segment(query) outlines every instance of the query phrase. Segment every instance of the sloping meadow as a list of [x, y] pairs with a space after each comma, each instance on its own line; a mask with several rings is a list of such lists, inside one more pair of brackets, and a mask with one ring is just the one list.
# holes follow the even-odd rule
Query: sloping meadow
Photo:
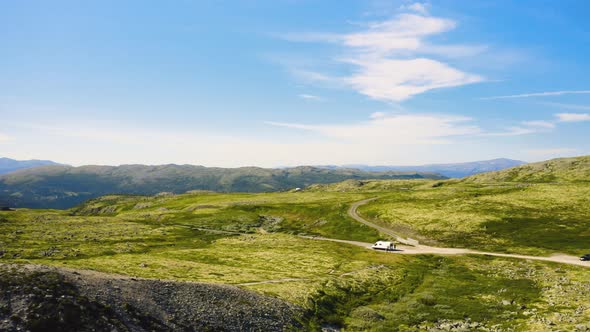
[[582, 183], [536, 184], [505, 183], [493, 184], [477, 184], [461, 182], [439, 185], [403, 192], [394, 192], [360, 208], [360, 212], [369, 218], [387, 225], [402, 233], [419, 239], [423, 242], [444, 246], [450, 246], [493, 251], [545, 255], [556, 253], [583, 254], [589, 250], [588, 238], [590, 237], [590, 186]]
[[[469, 197], [500, 206], [506, 201], [528, 207], [528, 214], [537, 204], [531, 193], [552, 193], [543, 187], [511, 188], [447, 187], [421, 181], [417, 185], [389, 183], [386, 191], [373, 182], [369, 190], [347, 190], [264, 194], [224, 194], [198, 192], [182, 195], [136, 196], [104, 196], [71, 210], [24, 210], [0, 213], [0, 261], [7, 263], [32, 263], [100, 271], [144, 278], [202, 282], [234, 285], [285, 300], [305, 308], [307, 329], [313, 330], [327, 324], [354, 330], [394, 331], [398, 330], [452, 326], [470, 328], [537, 330], [550, 327], [549, 323], [572, 327], [590, 321], [588, 306], [588, 270], [573, 267], [496, 258], [464, 256], [402, 256], [371, 251], [361, 247], [300, 237], [299, 235], [312, 235], [371, 242], [380, 237], [375, 231], [349, 218], [345, 213], [352, 202], [375, 196], [389, 195], [367, 206], [366, 215], [377, 208], [391, 210], [416, 204], [431, 213], [446, 210], [445, 202], [470, 202]], [[436, 226], [454, 231], [458, 228], [452, 223]], [[570, 200], [550, 198], [557, 206]], [[495, 209], [489, 209], [488, 214], [499, 214]], [[411, 212], [424, 217], [430, 214]], [[423, 207], [423, 201], [432, 205]]]

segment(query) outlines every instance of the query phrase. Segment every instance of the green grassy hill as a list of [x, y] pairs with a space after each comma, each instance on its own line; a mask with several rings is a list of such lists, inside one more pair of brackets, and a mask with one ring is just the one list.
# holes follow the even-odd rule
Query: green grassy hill
[[590, 252], [590, 185], [582, 183], [545, 184], [499, 183], [486, 184], [459, 182], [455, 183], [451, 182], [441, 186], [417, 187], [411, 190], [397, 191], [381, 195], [379, 199], [359, 208], [362, 215], [369, 219], [393, 229], [403, 235], [417, 239], [426, 244], [451, 247], [459, 247], [500, 252], [525, 253], [546, 255], [563, 252], [577, 255]]
[[560, 182], [590, 182], [590, 156], [583, 156], [579, 157], [554, 159], [552, 160], [528, 164], [504, 170], [480, 174], [469, 177], [464, 180], [467, 182], [477, 182], [481, 183], [500, 182], [524, 182], [537, 183]]
[[207, 190], [225, 192], [268, 192], [289, 190], [298, 187], [304, 187], [316, 183], [331, 183], [351, 179], [400, 179], [423, 178], [443, 178], [439, 175], [428, 173], [402, 172], [368, 172], [351, 169], [330, 170], [312, 167], [301, 167], [282, 169], [269, 169], [253, 167], [233, 168], [212, 168], [188, 165], [166, 165], [156, 166], [134, 165], [114, 166], [84, 166], [80, 167], [60, 166], [48, 166], [18, 171], [0, 176], [0, 201], [8, 201], [12, 206], [40, 208], [69, 208], [86, 200], [108, 194], [116, 193], [153, 195], [162, 192], [181, 193], [192, 190]]
[[578, 255], [590, 252], [590, 156], [558, 159], [521, 166], [508, 170], [478, 175], [462, 180], [348, 180], [340, 183], [310, 186], [309, 190], [321, 192], [363, 193], [379, 199], [359, 208], [360, 212], [368, 219], [392, 229], [400, 235], [417, 239], [426, 244], [441, 246], [459, 247], [500, 252], [525, 253], [540, 255], [563, 253]]
[[[587, 181], [513, 182], [491, 182], [414, 179], [392, 180], [369, 180], [355, 179], [332, 184], [314, 185], [300, 192], [226, 193], [198, 191], [183, 194], [135, 195], [108, 195], [96, 198], [69, 210], [22, 209], [0, 212], [0, 263], [13, 264], [31, 263], [57, 267], [90, 270], [143, 278], [231, 285], [288, 302], [303, 310], [301, 322], [304, 330], [319, 331], [322, 326], [336, 326], [348, 331], [402, 331], [445, 330], [521, 331], [582, 330], [590, 326], [590, 270], [585, 267], [537, 261], [470, 255], [400, 255], [373, 251], [344, 243], [313, 240], [310, 235], [346, 240], [372, 242], [385, 236], [349, 217], [346, 212], [352, 203], [374, 197], [378, 199], [360, 207], [359, 212], [363, 217], [427, 244], [536, 255], [568, 254], [579, 255], [590, 251], [590, 185]], [[18, 297], [33, 301], [33, 313], [45, 298], [31, 298], [19, 282], [9, 281], [19, 273], [9, 270], [1, 275], [8, 291], [0, 295], [0, 317], [16, 316], [0, 323], [22, 325], [31, 319], [2, 300]], [[573, 161], [559, 174], [585, 174], [585, 169]], [[45, 294], [41, 287], [32, 294]]]
[[[178, 195], [141, 196], [111, 195], [95, 199], [71, 210], [20, 210], [0, 213], [0, 263], [29, 263], [105, 272], [146, 278], [232, 285], [289, 302], [305, 310], [304, 330], [317, 331], [325, 324], [342, 327], [349, 331], [386, 331], [447, 330], [452, 326], [465, 330], [526, 331], [547, 331], [556, 323], [565, 331], [590, 321], [590, 310], [578, 310], [587, 307], [590, 287], [587, 269], [566, 265], [480, 256], [403, 256], [372, 251], [351, 245], [303, 238], [300, 234], [369, 241], [382, 237], [373, 230], [348, 217], [346, 211], [351, 203], [375, 195], [407, 204], [417, 203], [433, 214], [453, 192], [445, 186], [432, 186], [432, 181], [401, 181], [397, 187], [394, 181], [371, 181], [366, 192], [355, 187], [349, 191], [314, 191], [274, 193], [224, 193], [201, 192]], [[462, 200], [477, 193], [487, 193], [490, 199], [504, 192], [474, 187], [456, 199]], [[528, 207], [532, 217], [530, 194], [514, 201], [514, 206]], [[454, 226], [435, 220], [441, 229], [453, 230]], [[22, 290], [16, 289], [5, 296], [22, 295]], [[433, 206], [422, 205], [439, 195]], [[2, 280], [11, 280], [12, 273], [4, 273]], [[379, 200], [366, 207], [380, 206]], [[500, 215], [496, 209], [485, 213]], [[560, 205], [564, 202], [555, 200], [553, 204]], [[13, 308], [4, 306], [5, 313]], [[565, 242], [560, 249], [567, 249]]]

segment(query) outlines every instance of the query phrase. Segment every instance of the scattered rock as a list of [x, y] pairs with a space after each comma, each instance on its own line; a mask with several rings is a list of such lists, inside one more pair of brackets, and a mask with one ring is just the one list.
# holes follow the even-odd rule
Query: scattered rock
[[152, 204], [148, 202], [140, 202], [135, 205], [133, 209], [142, 209], [150, 207]]
[[0, 279], [2, 283], [0, 290], [0, 331], [213, 331], [303, 331], [304, 309], [276, 298], [260, 295], [237, 287], [199, 283], [188, 283], [128, 278], [95, 272], [29, 265], [0, 265]]
[[341, 328], [335, 325], [331, 324], [323, 324], [321, 327], [321, 332], [340, 332], [341, 330]]

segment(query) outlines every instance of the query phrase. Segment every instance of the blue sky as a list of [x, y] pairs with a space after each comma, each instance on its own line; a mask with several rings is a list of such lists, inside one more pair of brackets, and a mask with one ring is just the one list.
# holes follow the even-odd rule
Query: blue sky
[[478, 160], [502, 157], [533, 161], [556, 157], [590, 154], [590, 23], [585, 16], [590, 9], [588, 1], [364, 1], [307, 1], [303, 0], [243, 1], [7, 1], [0, 3], [0, 157], [49, 159], [71, 164], [143, 164], [185, 163], [212, 166], [280, 166], [310, 164], [361, 164], [401, 165]]

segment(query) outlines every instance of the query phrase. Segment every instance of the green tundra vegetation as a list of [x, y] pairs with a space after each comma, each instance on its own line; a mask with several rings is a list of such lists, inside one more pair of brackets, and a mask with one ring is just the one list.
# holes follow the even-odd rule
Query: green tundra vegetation
[[581, 254], [589, 250], [590, 187], [585, 181], [518, 182], [514, 181], [488, 182], [470, 178], [463, 180], [351, 180], [335, 184], [312, 186], [301, 192], [264, 193], [221, 193], [198, 191], [177, 195], [166, 193], [153, 196], [111, 195], [100, 197], [68, 210], [42, 210], [24, 209], [0, 213], [0, 263], [30, 263], [101, 271], [138, 277], [235, 285], [292, 302], [306, 309], [308, 330], [316, 330], [325, 323], [341, 327], [348, 331], [414, 331], [435, 328], [443, 329], [540, 331], [556, 329], [573, 331], [590, 322], [590, 269], [562, 264], [482, 256], [398, 255], [371, 251], [362, 247], [310, 238], [316, 236], [345, 240], [372, 242], [385, 236], [349, 217], [346, 212], [353, 202], [375, 197], [379, 198], [359, 208], [360, 213], [369, 220], [389, 226], [403, 235], [417, 238], [426, 243], [538, 255], [557, 253]]
[[461, 180], [438, 181], [412, 190], [392, 192], [358, 210], [369, 219], [388, 225], [402, 234], [419, 239], [423, 242], [444, 246], [462, 247], [494, 251], [545, 255], [553, 253], [568, 253], [577, 255], [588, 252], [590, 245], [590, 157], [556, 159], [541, 163], [524, 165], [507, 170], [477, 175]]

